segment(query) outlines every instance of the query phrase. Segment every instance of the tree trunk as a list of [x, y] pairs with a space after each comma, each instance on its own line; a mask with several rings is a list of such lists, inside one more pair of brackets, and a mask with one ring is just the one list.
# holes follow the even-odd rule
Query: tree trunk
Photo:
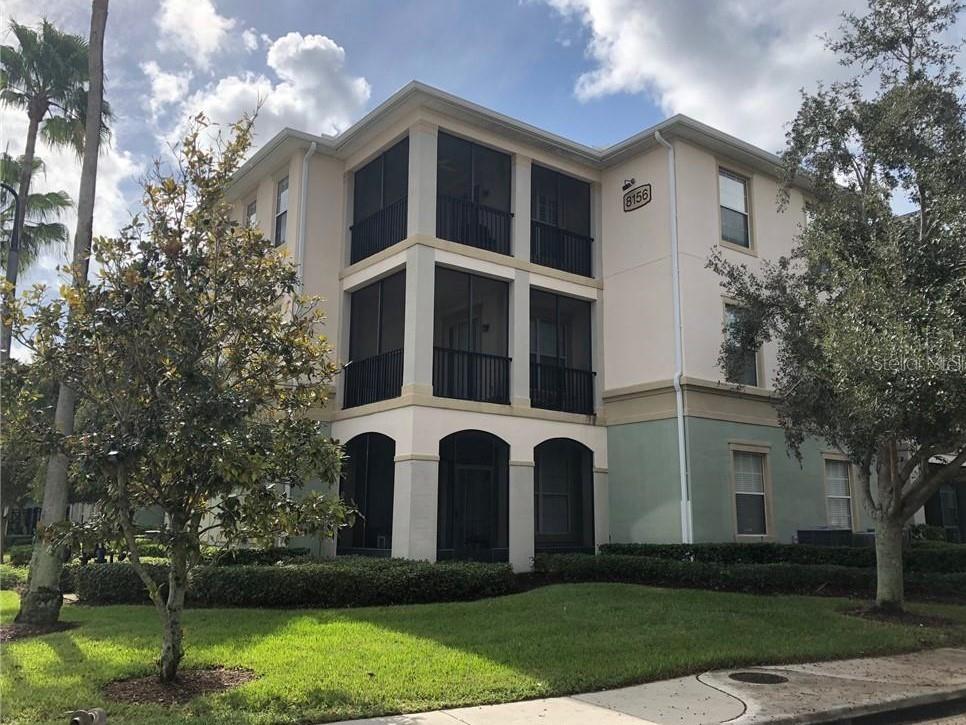
[[[103, 46], [109, 0], [93, 0], [89, 47], [89, 86], [85, 132], [85, 143], [77, 207], [78, 213], [73, 252], [73, 281], [76, 286], [87, 282], [92, 237], [93, 215], [103, 102]], [[57, 621], [62, 601], [60, 580], [63, 563], [60, 551], [51, 551], [42, 539], [46, 527], [65, 520], [68, 499], [67, 456], [61, 451], [54, 451], [48, 460], [44, 489], [43, 507], [31, 561], [28, 589], [22, 600], [16, 622], [52, 623]], [[73, 390], [61, 383], [59, 390], [55, 419], [55, 429], [65, 436], [73, 433], [76, 396]], [[67, 335], [71, 331], [68, 319]]]
[[182, 619], [187, 583], [187, 550], [183, 541], [175, 541], [172, 546], [169, 574], [169, 585], [167, 598], [160, 666], [160, 679], [164, 682], [168, 683], [177, 679], [178, 668], [183, 655], [182, 639], [183, 641]]
[[904, 604], [903, 559], [903, 520], [882, 518], [876, 521], [875, 535], [877, 578], [876, 609], [888, 612], [901, 612]]
[[[41, 118], [31, 108], [29, 114], [29, 123], [19, 182], [18, 199], [7, 257], [6, 280], [10, 286], [10, 295], [15, 297], [19, 268], [19, 247], [23, 237], [23, 232], [37, 136]], [[0, 359], [6, 363], [10, 355], [12, 327], [9, 320], [8, 307], [4, 302], [2, 326], [0, 330]], [[17, 244], [12, 243], [17, 239]]]

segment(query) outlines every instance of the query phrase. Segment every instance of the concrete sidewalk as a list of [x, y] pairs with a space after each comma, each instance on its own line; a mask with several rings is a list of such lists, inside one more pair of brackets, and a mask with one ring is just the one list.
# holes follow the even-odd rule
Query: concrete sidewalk
[[[887, 712], [897, 709], [966, 698], [966, 649], [946, 648], [904, 655], [785, 666], [725, 670], [602, 692], [497, 705], [461, 708], [348, 722], [358, 725], [520, 725], [536, 723], [555, 725], [709, 725], [727, 722], [739, 725], [766, 723], [815, 723]], [[745, 679], [774, 681], [773, 685], [734, 679], [736, 673], [750, 674]]]

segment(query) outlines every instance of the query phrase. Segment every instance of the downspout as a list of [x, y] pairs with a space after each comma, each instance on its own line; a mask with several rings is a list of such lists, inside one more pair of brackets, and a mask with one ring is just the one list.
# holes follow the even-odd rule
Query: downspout
[[304, 155], [302, 165], [300, 194], [299, 213], [299, 223], [297, 239], [296, 260], [299, 272], [299, 287], [304, 286], [304, 263], [306, 228], [309, 172], [309, 161], [317, 149], [317, 142], [313, 141]]
[[681, 300], [679, 246], [677, 222], [675, 155], [673, 145], [666, 141], [659, 131], [655, 131], [654, 136], [657, 142], [667, 149], [670, 227], [673, 311], [675, 354], [675, 370], [673, 378], [673, 387], [675, 392], [680, 495], [680, 518], [682, 539], [682, 543], [693, 543], [693, 529], [688, 460], [687, 454], [683, 391], [681, 384], [683, 373], [683, 334]]

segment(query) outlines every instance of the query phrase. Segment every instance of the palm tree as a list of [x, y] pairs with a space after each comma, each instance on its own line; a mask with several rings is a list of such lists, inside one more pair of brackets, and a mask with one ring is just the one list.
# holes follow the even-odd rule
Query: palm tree
[[[60, 31], [45, 19], [35, 30], [11, 20], [10, 28], [19, 46], [5, 45], [0, 48], [0, 104], [22, 109], [28, 114], [28, 128], [19, 181], [19, 199], [28, 199], [38, 133], [51, 146], [72, 146], [80, 155], [85, 143], [84, 129], [87, 111], [88, 45], [83, 38]], [[19, 268], [18, 249], [9, 249], [6, 276], [10, 295], [15, 291]], [[10, 334], [8, 315], [4, 314], [0, 344], [0, 356], [5, 360], [9, 356]], [[23, 232], [26, 205], [21, 203], [15, 213], [13, 229]], [[101, 137], [108, 133], [107, 121], [111, 118], [109, 106], [101, 102]]]
[[[69, 233], [66, 225], [55, 220], [65, 211], [73, 206], [73, 202], [65, 190], [64, 191], [32, 192], [27, 197], [24, 216], [24, 222], [19, 241], [19, 271], [24, 271], [33, 263], [42, 251], [54, 245], [66, 245], [69, 240]], [[6, 266], [9, 245], [15, 220], [14, 206], [6, 197], [6, 193], [0, 192], [0, 264]], [[22, 164], [20, 159], [15, 159], [5, 152], [0, 157], [0, 181], [11, 186], [16, 186], [21, 176]], [[34, 157], [31, 177], [44, 172], [44, 163], [39, 157]]]

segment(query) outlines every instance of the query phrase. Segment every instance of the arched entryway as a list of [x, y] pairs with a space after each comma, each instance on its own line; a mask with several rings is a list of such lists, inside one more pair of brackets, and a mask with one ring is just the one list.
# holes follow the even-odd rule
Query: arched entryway
[[355, 505], [360, 513], [353, 527], [342, 529], [338, 534], [338, 554], [360, 554], [378, 556], [389, 556], [391, 551], [393, 504], [395, 441], [387, 436], [377, 433], [364, 433], [353, 438], [345, 444], [346, 458], [340, 490], [343, 499]]
[[437, 550], [437, 558], [488, 561], [506, 561], [508, 557], [508, 479], [509, 445], [494, 435], [480, 431], [468, 430], [451, 434], [440, 441]]
[[572, 439], [558, 438], [543, 442], [535, 448], [534, 495], [534, 514], [535, 550], [539, 552], [560, 551], [594, 551], [593, 451]]

